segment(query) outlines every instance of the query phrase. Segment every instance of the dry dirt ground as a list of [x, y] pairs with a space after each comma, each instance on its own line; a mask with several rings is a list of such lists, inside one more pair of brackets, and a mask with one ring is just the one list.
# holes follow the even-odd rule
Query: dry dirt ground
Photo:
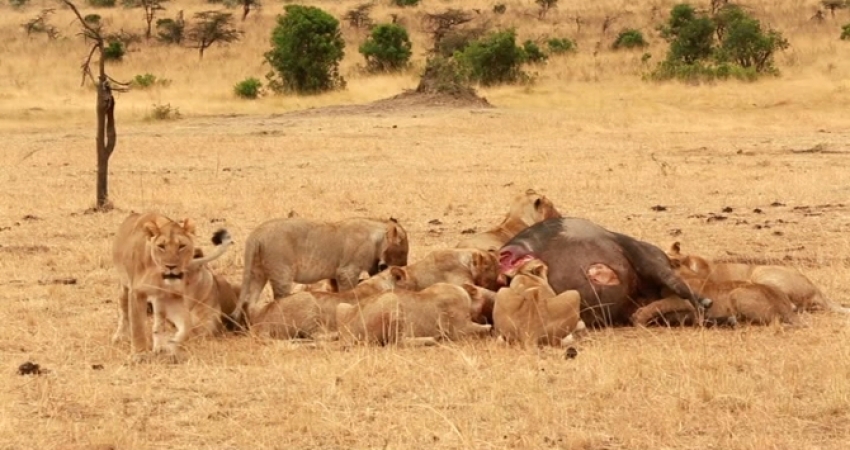
[[[0, 170], [0, 305], [0, 449], [106, 448], [135, 449], [432, 448], [698, 449], [845, 449], [850, 441], [850, 339], [848, 317], [827, 313], [802, 315], [809, 328], [743, 327], [736, 330], [636, 328], [596, 331], [578, 345], [578, 357], [567, 361], [562, 350], [505, 348], [490, 340], [417, 348], [356, 348], [345, 352], [331, 344], [315, 349], [243, 336], [190, 342], [185, 364], [125, 365], [129, 347], [108, 342], [117, 320], [116, 281], [110, 259], [111, 236], [128, 212], [155, 208], [175, 218], [193, 217], [204, 240], [220, 225], [230, 229], [238, 245], [213, 265], [235, 282], [241, 280], [241, 244], [251, 229], [266, 219], [290, 213], [329, 221], [357, 215], [398, 218], [411, 234], [411, 261], [431, 250], [454, 245], [465, 228], [485, 229], [499, 221], [513, 195], [533, 187], [552, 198], [562, 213], [590, 218], [605, 226], [665, 246], [674, 240], [709, 257], [739, 255], [782, 259], [798, 266], [837, 301], [847, 303], [850, 195], [850, 133], [841, 108], [814, 110], [800, 104], [689, 112], [686, 106], [633, 104], [626, 98], [589, 108], [443, 108], [417, 104], [346, 107], [271, 115], [190, 118], [165, 123], [132, 123], [119, 127], [120, 141], [111, 166], [111, 195], [118, 209], [110, 213], [86, 214], [94, 199], [93, 128], [27, 129], [5, 133]], [[28, 361], [39, 364], [44, 374], [19, 376], [17, 366]]]

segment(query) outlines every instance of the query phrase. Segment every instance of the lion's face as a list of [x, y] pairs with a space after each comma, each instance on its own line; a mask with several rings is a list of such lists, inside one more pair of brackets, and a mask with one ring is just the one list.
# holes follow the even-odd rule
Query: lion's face
[[151, 256], [155, 265], [161, 270], [163, 281], [167, 284], [177, 284], [182, 282], [186, 270], [194, 255], [194, 226], [188, 218], [181, 223], [171, 222], [159, 228], [154, 221], [145, 224], [145, 229], [148, 234]]
[[527, 224], [530, 225], [541, 222], [548, 219], [562, 217], [555, 207], [552, 201], [545, 196], [538, 194], [533, 190], [529, 190], [524, 194], [520, 195], [515, 199], [510, 211], [510, 216], [520, 218]]
[[681, 253], [681, 244], [677, 241], [672, 244], [670, 248], [666, 253], [671, 263], [671, 267], [680, 272], [685, 271], [687, 274], [691, 272], [698, 275], [708, 275], [711, 270], [708, 261], [701, 257], [694, 255], [688, 255]]
[[408, 261], [409, 245], [407, 233], [401, 225], [394, 219], [390, 219], [387, 225], [387, 230], [383, 244], [378, 267], [379, 272], [390, 266], [406, 266]]

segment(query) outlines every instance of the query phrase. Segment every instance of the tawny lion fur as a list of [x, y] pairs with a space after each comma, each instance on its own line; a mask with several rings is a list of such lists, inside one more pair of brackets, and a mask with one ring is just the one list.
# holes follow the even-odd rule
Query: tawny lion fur
[[372, 275], [388, 265], [406, 266], [409, 246], [406, 230], [394, 219], [385, 221], [361, 218], [353, 218], [331, 223], [317, 222], [296, 217], [270, 220], [257, 227], [246, 239], [244, 258], [244, 268], [241, 292], [233, 317], [235, 322], [240, 322], [244, 309], [257, 302], [266, 283], [270, 283], [274, 298], [279, 299], [291, 295], [293, 282], [308, 284], [317, 282], [323, 279], [334, 279], [340, 292], [351, 289], [358, 283], [361, 272], [365, 271]]
[[745, 281], [772, 287], [785, 294], [798, 309], [802, 311], [829, 310], [842, 313], [850, 313], [850, 309], [837, 304], [825, 296], [820, 289], [798, 270], [792, 267], [775, 265], [760, 265], [740, 263], [726, 263], [712, 262], [702, 257], [692, 254], [688, 255], [681, 253], [681, 246], [679, 242], [674, 242], [667, 253], [674, 265], [679, 265], [689, 269], [698, 276], [712, 282]]
[[476, 234], [460, 241], [455, 248], [475, 248], [486, 251], [496, 251], [511, 239], [526, 228], [536, 223], [541, 222], [547, 219], [561, 217], [551, 200], [529, 188], [524, 194], [517, 195], [512, 203], [509, 211], [501, 223], [488, 231]]
[[[234, 306], [236, 294], [222, 277], [216, 277], [206, 264], [222, 256], [233, 242], [225, 231], [221, 244], [212, 255], [195, 258], [195, 226], [189, 218], [178, 223], [156, 212], [132, 213], [121, 224], [113, 242], [113, 262], [118, 273], [120, 288], [119, 304], [120, 310], [118, 328], [113, 336], [113, 343], [129, 336], [133, 357], [139, 357], [146, 353], [148, 345], [145, 329], [147, 302], [151, 302], [154, 314], [153, 333], [153, 352], [164, 352], [176, 357], [180, 346], [192, 335], [206, 335], [221, 332], [221, 314]], [[176, 330], [170, 338], [166, 329], [166, 321], [171, 322]]]
[[567, 345], [575, 340], [573, 332], [585, 329], [585, 324], [580, 318], [581, 297], [577, 290], [569, 290], [557, 295], [548, 283], [548, 267], [540, 259], [528, 258], [509, 273], [512, 278], [509, 286], [501, 288], [496, 294], [493, 316], [494, 329], [499, 337], [509, 343], [520, 342], [526, 345]]
[[491, 326], [478, 324], [472, 321], [476, 308], [480, 308], [473, 297], [478, 295], [478, 288], [470, 283], [463, 286], [446, 283], [437, 283], [420, 291], [398, 290], [384, 293], [354, 305], [344, 303], [337, 305], [336, 318], [341, 340], [347, 344], [359, 341], [384, 345], [417, 342], [427, 344], [432, 344], [442, 339], [453, 340], [489, 334]]

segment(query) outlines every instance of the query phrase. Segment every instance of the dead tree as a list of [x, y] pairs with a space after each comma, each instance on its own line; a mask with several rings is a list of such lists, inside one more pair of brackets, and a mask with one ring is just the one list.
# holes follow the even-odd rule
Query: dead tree
[[28, 37], [35, 33], [43, 33], [47, 35], [50, 40], [55, 40], [59, 35], [58, 30], [52, 25], [47, 22], [47, 17], [55, 11], [52, 7], [47, 9], [44, 9], [35, 17], [22, 25], [26, 32]]
[[[370, 29], [373, 25], [373, 21], [369, 15], [374, 4], [370, 3], [364, 3], [346, 12], [343, 17], [343, 20], [347, 21], [351, 28], [360, 29]], [[394, 24], [397, 16], [395, 14], [391, 14]]]
[[[114, 113], [115, 101], [112, 91], [126, 91], [129, 87], [128, 83], [122, 83], [113, 79], [106, 74], [104, 52], [106, 39], [102, 33], [100, 22], [94, 24], [86, 22], [74, 4], [69, 0], [62, 0], [75, 14], [83, 29], [81, 33], [85, 38], [93, 42], [92, 47], [81, 66], [82, 72], [82, 79], [81, 86], [85, 84], [87, 79], [96, 84], [97, 90], [97, 101], [96, 105], [97, 127], [96, 139], [97, 161], [96, 210], [102, 211], [111, 209], [111, 203], [108, 196], [108, 168], [109, 160], [116, 146], [117, 136]], [[93, 76], [91, 68], [92, 57], [98, 52], [99, 60], [97, 81]]]
[[145, 39], [150, 41], [152, 29], [152, 24], [158, 11], [162, 11], [166, 9], [162, 4], [170, 0], [140, 0], [141, 5], [144, 9], [146, 25]]

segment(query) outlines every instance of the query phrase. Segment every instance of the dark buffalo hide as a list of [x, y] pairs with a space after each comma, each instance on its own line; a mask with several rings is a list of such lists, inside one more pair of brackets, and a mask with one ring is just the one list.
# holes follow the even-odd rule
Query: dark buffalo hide
[[669, 259], [662, 250], [651, 244], [626, 235], [610, 231], [588, 220], [580, 218], [563, 217], [546, 220], [531, 226], [522, 231], [500, 249], [500, 265], [503, 274], [531, 256], [539, 258], [549, 266], [549, 282], [556, 293], [572, 290], [578, 290], [582, 298], [582, 319], [589, 326], [602, 326], [629, 323], [629, 318], [636, 309], [664, 296], [673, 294], [710, 308], [711, 301], [692, 291], [684, 281], [674, 272]]

